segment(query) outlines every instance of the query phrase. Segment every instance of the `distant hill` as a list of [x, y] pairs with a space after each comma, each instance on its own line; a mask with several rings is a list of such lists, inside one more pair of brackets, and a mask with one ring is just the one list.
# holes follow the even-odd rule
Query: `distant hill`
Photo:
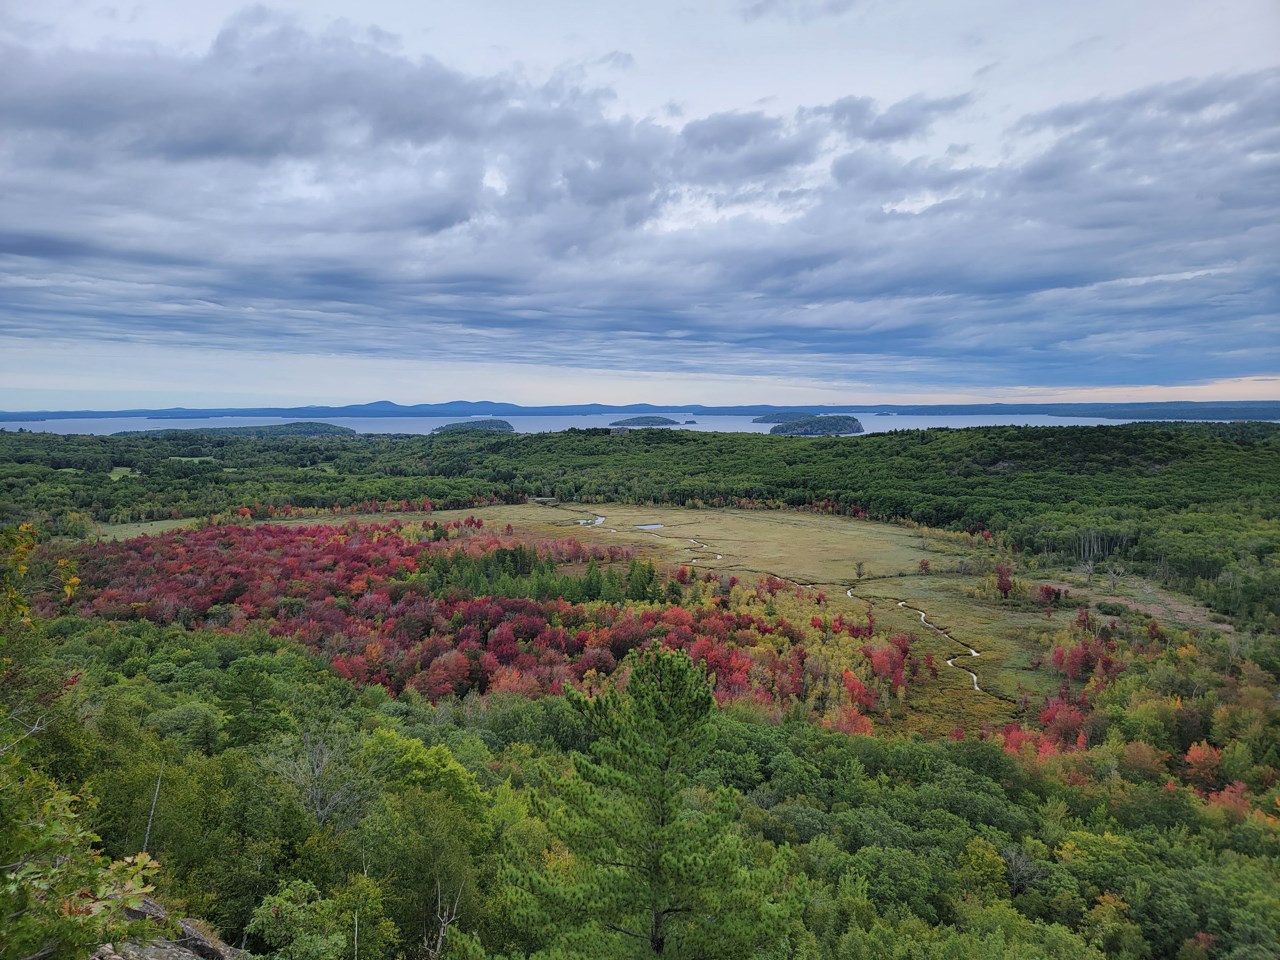
[[792, 422], [814, 417], [816, 414], [809, 412], [794, 412], [782, 412], [767, 414], [756, 417], [752, 420], [753, 423], [770, 424], [779, 424]]
[[612, 422], [609, 426], [618, 427], [653, 427], [679, 425], [678, 421], [662, 416], [637, 416]]
[[486, 420], [465, 421], [446, 424], [435, 428], [430, 432], [434, 434], [467, 431], [483, 431], [509, 433], [514, 433], [515, 429], [508, 421], [496, 419], [484, 419]]
[[814, 416], [781, 423], [771, 429], [769, 433], [777, 435], [814, 437], [815, 436], [832, 436], [858, 434], [863, 432], [863, 426], [856, 417], [842, 415]]

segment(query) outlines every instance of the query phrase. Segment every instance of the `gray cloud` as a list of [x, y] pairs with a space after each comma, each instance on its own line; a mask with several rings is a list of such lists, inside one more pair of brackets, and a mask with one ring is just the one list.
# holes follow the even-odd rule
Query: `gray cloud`
[[971, 96], [967, 94], [944, 98], [928, 98], [921, 95], [916, 95], [894, 104], [880, 114], [866, 127], [863, 136], [870, 140], [884, 140], [891, 141], [911, 138], [925, 133], [937, 118], [956, 112], [970, 104]]
[[849, 96], [811, 111], [813, 115], [826, 118], [849, 139], [889, 142], [907, 140], [925, 135], [937, 119], [961, 111], [972, 103], [970, 93], [944, 98], [929, 98], [922, 95], [915, 95], [881, 110], [871, 97]]
[[752, 113], [717, 114], [687, 123], [680, 134], [679, 169], [694, 183], [718, 183], [741, 184], [782, 175], [791, 168], [815, 161], [820, 144], [821, 131], [808, 127], [789, 125], [779, 118], [756, 112]]
[[1280, 71], [1185, 81], [1042, 111], [1007, 131], [1005, 160], [977, 162], [961, 150], [928, 147], [932, 125], [971, 107], [969, 96], [911, 97], [885, 106], [857, 94], [783, 115], [746, 110], [692, 118], [682, 124], [617, 114], [610, 94], [570, 71], [538, 84], [514, 75], [475, 76], [398, 52], [392, 38], [337, 28], [317, 35], [258, 11], [233, 21], [205, 54], [36, 48], [11, 37], [0, 50], [0, 334], [34, 338], [46, 333], [140, 344], [241, 345], [255, 349], [644, 369], [657, 356], [672, 369], [848, 381], [911, 376], [949, 385], [1175, 382], [1276, 372], [1280, 226]]

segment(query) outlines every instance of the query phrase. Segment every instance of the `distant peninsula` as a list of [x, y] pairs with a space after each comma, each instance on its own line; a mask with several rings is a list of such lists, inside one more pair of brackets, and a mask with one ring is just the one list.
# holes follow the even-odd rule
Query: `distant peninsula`
[[777, 412], [755, 417], [752, 421], [753, 423], [770, 424], [783, 424], [811, 418], [817, 416], [810, 412]]
[[813, 416], [781, 423], [771, 429], [770, 434], [793, 436], [836, 436], [863, 433], [863, 426], [856, 417], [840, 415], [829, 415], [827, 416]]
[[611, 422], [610, 427], [653, 427], [679, 425], [678, 421], [662, 416], [638, 416]]
[[295, 422], [295, 423], [252, 426], [238, 426], [187, 428], [159, 428], [152, 430], [117, 432], [114, 436], [163, 436], [188, 435], [194, 432], [224, 436], [247, 437], [262, 439], [277, 437], [316, 437], [357, 436], [357, 431], [349, 427], [320, 422]]
[[515, 429], [510, 422], [499, 419], [482, 419], [484, 420], [465, 421], [446, 424], [434, 428], [430, 433], [434, 434], [467, 431], [483, 431], [509, 433], [514, 433]]

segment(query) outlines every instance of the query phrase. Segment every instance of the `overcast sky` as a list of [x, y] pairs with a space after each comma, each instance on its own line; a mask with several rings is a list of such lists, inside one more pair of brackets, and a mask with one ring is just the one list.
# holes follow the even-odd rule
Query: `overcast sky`
[[995, 0], [716, 0], [710, 2], [301, 0], [250, 7], [221, 0], [168, 0], [114, 7], [95, 0], [0, 0], [0, 409], [483, 399], [531, 403], [602, 401], [696, 403], [1280, 398], [1280, 4], [1273, 0], [1082, 0], [1064, 5]]

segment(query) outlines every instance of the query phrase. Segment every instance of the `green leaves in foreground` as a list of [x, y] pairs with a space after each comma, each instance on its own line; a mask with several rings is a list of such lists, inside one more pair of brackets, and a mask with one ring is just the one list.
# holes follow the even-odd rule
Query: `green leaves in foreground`
[[784, 941], [799, 905], [785, 883], [789, 853], [772, 854], [762, 863], [753, 863], [745, 843], [732, 831], [733, 805], [726, 795], [696, 796], [690, 790], [690, 774], [707, 741], [705, 729], [713, 703], [709, 681], [684, 652], [651, 649], [633, 658], [626, 692], [613, 691], [593, 699], [570, 693], [571, 701], [597, 735], [589, 756], [574, 754], [574, 773], [537, 798], [536, 804], [559, 843], [547, 852], [543, 869], [513, 872], [512, 881], [523, 893], [519, 914], [545, 958], [748, 958]]
[[26, 764], [13, 752], [0, 752], [0, 960], [69, 960], [85, 956], [102, 944], [130, 938], [141, 939], [156, 932], [147, 922], [128, 922], [124, 909], [139, 906], [142, 896], [152, 890], [147, 881], [155, 865], [145, 852], [111, 864], [93, 849], [97, 839], [80, 821], [75, 798]]

